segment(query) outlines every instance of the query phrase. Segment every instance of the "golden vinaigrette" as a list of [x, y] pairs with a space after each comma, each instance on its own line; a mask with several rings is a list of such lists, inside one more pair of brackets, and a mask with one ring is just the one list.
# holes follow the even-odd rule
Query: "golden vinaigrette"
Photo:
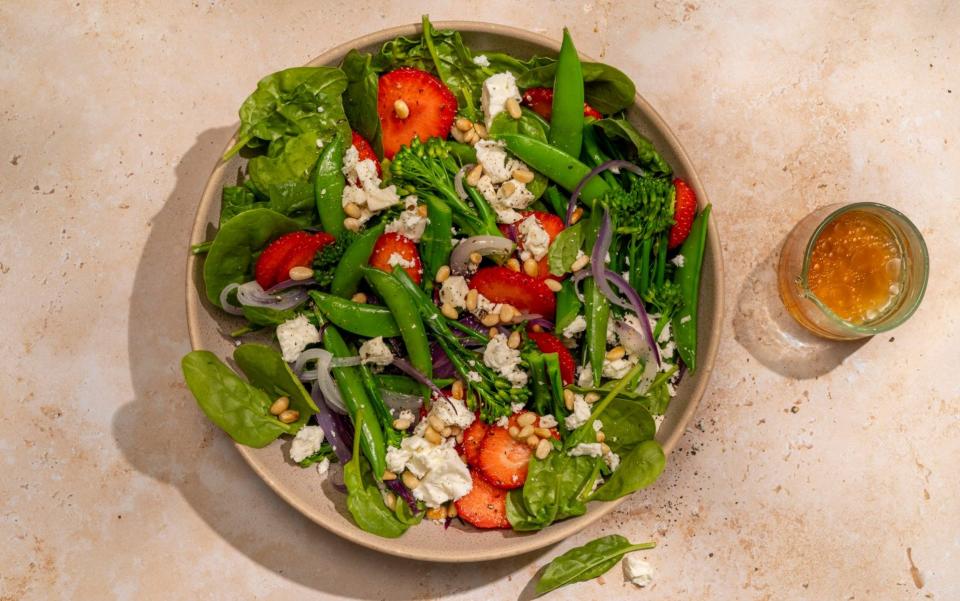
[[901, 251], [896, 238], [888, 225], [878, 217], [865, 211], [852, 210], [839, 216], [825, 227], [814, 242], [807, 275], [808, 289], [839, 318], [855, 324], [861, 324], [875, 318], [887, 308], [899, 293], [902, 263]]

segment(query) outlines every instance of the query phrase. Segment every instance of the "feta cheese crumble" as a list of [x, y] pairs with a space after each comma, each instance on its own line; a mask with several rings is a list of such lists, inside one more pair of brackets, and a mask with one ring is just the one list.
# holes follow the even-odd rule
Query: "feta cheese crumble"
[[496, 425], [502, 428], [507, 428], [509, 425], [509, 418], [505, 416], [502, 416], [497, 420]]
[[398, 474], [408, 470], [420, 479], [420, 484], [412, 492], [415, 498], [424, 502], [427, 507], [438, 507], [449, 501], [458, 499], [468, 493], [472, 487], [472, 479], [469, 471], [451, 444], [434, 445], [422, 437], [416, 435], [403, 439], [400, 447], [388, 447], [386, 459], [388, 469]]
[[507, 343], [507, 336], [501, 333], [490, 339], [484, 351], [483, 358], [486, 365], [499, 373], [515, 387], [524, 387], [527, 383], [528, 375], [518, 367], [521, 359], [520, 350], [510, 348]]
[[391, 351], [384, 341], [382, 335], [368, 340], [361, 345], [359, 349], [359, 355], [361, 363], [366, 364], [372, 364], [382, 366], [388, 365], [393, 361], [394, 357]]
[[572, 338], [586, 330], [587, 324], [584, 315], [577, 315], [562, 331], [563, 337]]
[[298, 463], [318, 452], [324, 440], [324, 434], [321, 426], [303, 426], [297, 433], [291, 444], [290, 451], [290, 457], [292, 461]]
[[494, 117], [499, 113], [505, 110], [506, 101], [512, 98], [519, 102], [521, 98], [515, 77], [512, 73], [508, 72], [494, 74], [482, 83], [481, 104], [485, 117], [485, 123], [488, 129], [491, 125]]
[[295, 362], [303, 351], [308, 345], [318, 343], [320, 338], [317, 328], [310, 323], [306, 316], [299, 314], [296, 318], [284, 322], [276, 327], [276, 335], [281, 348], [283, 360], [287, 362]]
[[586, 423], [590, 416], [591, 412], [589, 404], [585, 400], [584, 395], [579, 394], [575, 394], [573, 412], [565, 418], [564, 424], [568, 430], [573, 430]]
[[677, 254], [672, 260], [671, 258], [671, 263], [678, 267], [683, 267], [685, 263], [685, 257], [681, 254]]
[[406, 237], [414, 242], [420, 242], [426, 227], [429, 223], [429, 219], [420, 215], [416, 210], [417, 204], [417, 198], [414, 196], [409, 196], [405, 198], [406, 209], [397, 218], [386, 225], [385, 233], [397, 233]]
[[357, 205], [361, 211], [361, 216], [357, 219], [363, 224], [376, 213], [401, 201], [394, 184], [384, 188], [380, 187], [382, 182], [377, 172], [377, 165], [373, 160], [367, 159], [360, 161], [358, 152], [355, 147], [351, 146], [345, 151], [342, 171], [347, 181], [343, 191], [341, 202], [344, 207], [351, 203]]
[[468, 284], [463, 276], [449, 276], [443, 283], [439, 292], [441, 303], [445, 304], [449, 304], [458, 309], [464, 308], [466, 304], [466, 297], [469, 291]]
[[321, 479], [325, 479], [329, 473], [330, 462], [329, 458], [324, 457], [321, 461], [317, 463], [317, 472]]
[[547, 255], [550, 243], [550, 238], [548, 233], [542, 226], [538, 219], [532, 214], [518, 226], [518, 233], [522, 241], [523, 247], [525, 252], [529, 252], [533, 259], [538, 261]]
[[404, 268], [410, 268], [414, 267], [416, 263], [413, 259], [407, 259], [403, 257], [400, 253], [395, 252], [390, 255], [387, 262], [391, 267], [400, 266]]
[[518, 413], [524, 410], [525, 405], [526, 404], [522, 403], [517, 402], [519, 403], [512, 403], [511, 405], [511, 409], [512, 413]]
[[633, 554], [627, 554], [623, 561], [623, 568], [625, 579], [638, 587], [642, 588], [648, 586], [652, 583], [654, 572], [653, 566], [647, 562], [642, 560], [637, 556]]
[[547, 414], [540, 417], [539, 423], [539, 427], [548, 429], [556, 427], [558, 423], [555, 417], [551, 414]]
[[490, 67], [490, 61], [486, 55], [481, 54], [473, 57], [472, 62], [477, 65], [481, 67]]
[[462, 429], [469, 427], [476, 418], [474, 413], [468, 409], [464, 401], [456, 399], [448, 396], [446, 400], [438, 400], [434, 402], [431, 414], [436, 416], [444, 424], [448, 426], [456, 426]]
[[578, 456], [599, 457], [603, 455], [601, 443], [580, 443], [569, 450], [568, 455], [571, 456]]

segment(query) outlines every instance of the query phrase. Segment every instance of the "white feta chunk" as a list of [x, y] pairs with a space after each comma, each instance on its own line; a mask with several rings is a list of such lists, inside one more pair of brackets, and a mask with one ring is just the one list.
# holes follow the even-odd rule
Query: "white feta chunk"
[[290, 451], [290, 457], [292, 461], [298, 463], [311, 456], [319, 450], [324, 440], [324, 434], [322, 428], [318, 426], [303, 426], [297, 433], [291, 444]]
[[451, 305], [458, 309], [466, 307], [466, 297], [469, 292], [469, 287], [464, 277], [450, 275], [442, 284], [439, 294], [441, 303]]
[[321, 479], [325, 479], [329, 473], [330, 462], [329, 458], [324, 457], [321, 461], [316, 464], [318, 474]]
[[320, 338], [317, 328], [310, 323], [306, 316], [299, 314], [296, 318], [284, 322], [276, 327], [276, 333], [284, 361], [289, 362], [295, 362], [303, 351], [308, 345], [318, 343]]
[[495, 116], [504, 110], [506, 102], [512, 98], [519, 102], [521, 98], [514, 74], [508, 72], [493, 74], [483, 82], [481, 96], [481, 104], [485, 117], [486, 127], [490, 127]]
[[527, 384], [528, 376], [519, 366], [521, 355], [519, 350], [510, 348], [507, 343], [507, 336], [501, 333], [490, 339], [484, 351], [483, 359], [485, 364], [499, 373], [515, 387], [523, 387]]
[[398, 474], [408, 470], [420, 479], [420, 485], [412, 491], [415, 498], [422, 501], [429, 507], [438, 507], [449, 501], [458, 499], [468, 493], [472, 487], [472, 479], [468, 469], [459, 457], [453, 446], [449, 444], [434, 445], [419, 435], [404, 438], [400, 448], [388, 447], [386, 459], [388, 469]]
[[469, 410], [464, 401], [450, 397], [434, 401], [431, 414], [436, 416], [444, 424], [448, 426], [456, 426], [462, 429], [469, 427], [475, 419], [475, 414]]
[[514, 413], [518, 413], [524, 410], [525, 404], [523, 403], [517, 402], [519, 403], [512, 403], [511, 406], [511, 412]]
[[547, 414], [540, 417], [539, 423], [539, 427], [548, 429], [556, 427], [558, 423], [555, 417], [551, 414]]
[[654, 570], [652, 565], [647, 562], [642, 560], [636, 554], [627, 554], [623, 561], [623, 568], [625, 579], [638, 587], [642, 588], [651, 585], [654, 575]]
[[391, 351], [384, 341], [382, 335], [363, 342], [359, 349], [359, 355], [362, 364], [372, 364], [382, 366], [388, 365], [393, 361], [394, 357]]
[[679, 267], [683, 267], [685, 263], [685, 257], [681, 254], [677, 254], [671, 261], [675, 266]]
[[353, 203], [361, 209], [361, 215], [358, 219], [362, 223], [368, 220], [377, 212], [396, 204], [401, 201], [394, 184], [381, 189], [381, 180], [377, 172], [377, 165], [372, 159], [359, 160], [359, 155], [356, 147], [350, 146], [345, 153], [342, 171], [346, 178], [346, 183], [341, 201], [343, 206]]
[[574, 430], [587, 422], [591, 414], [590, 406], [586, 401], [583, 394], [575, 394], [573, 412], [566, 417], [564, 423], [568, 430]]
[[397, 233], [415, 242], [420, 242], [426, 227], [429, 223], [429, 219], [420, 215], [416, 210], [417, 200], [415, 196], [408, 196], [405, 200], [407, 210], [405, 210], [394, 220], [387, 224], [384, 232], [391, 233]]
[[490, 63], [489, 58], [485, 55], [481, 54], [473, 57], [472, 62], [477, 65], [481, 67], [489, 67]]
[[546, 255], [549, 249], [550, 241], [549, 235], [535, 215], [531, 215], [518, 225], [518, 233], [521, 240], [525, 252], [529, 252], [533, 259], [538, 261]]
[[415, 261], [412, 259], [407, 259], [403, 257], [400, 253], [395, 252], [390, 255], [387, 262], [391, 267], [400, 266], [404, 268], [410, 268], [416, 265]]
[[563, 337], [572, 338], [586, 330], [587, 324], [584, 315], [577, 315], [562, 331]]
[[569, 450], [568, 455], [574, 456], [602, 457], [603, 452], [601, 443], [580, 443]]

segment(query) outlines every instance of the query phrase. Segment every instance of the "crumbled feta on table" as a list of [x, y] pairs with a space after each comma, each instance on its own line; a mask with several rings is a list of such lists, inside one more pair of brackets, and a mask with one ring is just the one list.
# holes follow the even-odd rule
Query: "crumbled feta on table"
[[641, 559], [636, 554], [629, 554], [624, 557], [623, 564], [623, 569], [626, 580], [637, 586], [642, 588], [650, 585], [654, 575], [654, 570], [652, 565]]

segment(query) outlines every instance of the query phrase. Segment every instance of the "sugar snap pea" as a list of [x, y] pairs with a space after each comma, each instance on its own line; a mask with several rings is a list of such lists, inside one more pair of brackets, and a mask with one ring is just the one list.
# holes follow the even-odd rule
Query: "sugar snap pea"
[[552, 145], [572, 157], [579, 157], [582, 143], [584, 116], [584, 85], [582, 67], [579, 57], [568, 30], [565, 27], [555, 75], [549, 138]]
[[[516, 134], [502, 134], [494, 137], [505, 142], [508, 150], [535, 170], [541, 173], [568, 191], [572, 191], [581, 180], [589, 174], [590, 168], [579, 160], [548, 144], [532, 138]], [[589, 208], [593, 208], [596, 200], [610, 191], [609, 185], [600, 177], [596, 176], [588, 181], [581, 192], [580, 198]]]
[[673, 332], [679, 354], [692, 373], [696, 368], [697, 338], [697, 319], [700, 278], [705, 248], [708, 221], [712, 205], [707, 205], [695, 218], [689, 235], [682, 245], [679, 252], [684, 258], [683, 265], [677, 269], [674, 278], [681, 292], [681, 306], [673, 319]]
[[335, 237], [339, 237], [345, 229], [343, 223], [345, 216], [342, 206], [342, 196], [345, 183], [342, 167], [345, 149], [343, 140], [339, 134], [331, 141], [321, 151], [314, 173], [314, 190], [316, 203], [320, 220], [324, 230]]
[[423, 195], [421, 199], [427, 205], [429, 221], [425, 228], [420, 243], [420, 252], [424, 267], [424, 281], [428, 286], [432, 286], [434, 278], [440, 267], [447, 264], [453, 247], [452, 240], [452, 229], [453, 221], [452, 212], [448, 205], [441, 200], [430, 195]]
[[352, 297], [357, 291], [362, 275], [359, 269], [367, 264], [377, 239], [383, 234], [386, 225], [382, 222], [377, 226], [367, 230], [351, 243], [344, 253], [334, 273], [330, 288], [331, 294], [346, 298]]
[[390, 310], [382, 306], [355, 302], [351, 300], [329, 294], [314, 291], [312, 297], [320, 310], [332, 323], [349, 332], [366, 337], [392, 337], [400, 335], [400, 330]]

